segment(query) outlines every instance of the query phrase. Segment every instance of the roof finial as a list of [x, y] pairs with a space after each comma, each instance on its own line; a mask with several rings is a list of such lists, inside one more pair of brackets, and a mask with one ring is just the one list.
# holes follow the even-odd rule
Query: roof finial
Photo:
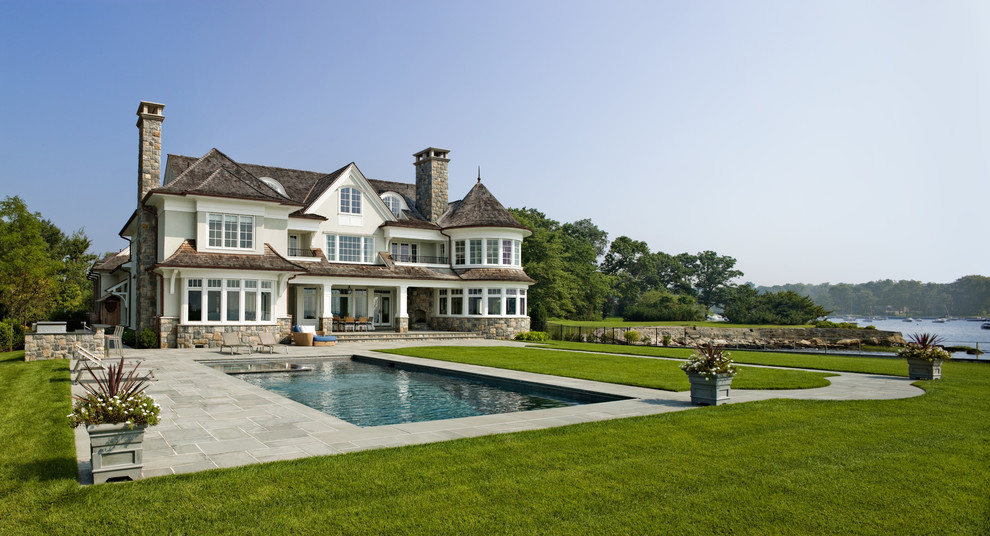
[[480, 183], [481, 181], [480, 164], [478, 167], [478, 173], [477, 182]]

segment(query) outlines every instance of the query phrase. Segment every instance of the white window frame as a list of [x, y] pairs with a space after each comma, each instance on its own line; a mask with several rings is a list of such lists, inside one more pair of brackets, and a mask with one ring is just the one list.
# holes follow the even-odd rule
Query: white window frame
[[[256, 234], [255, 223], [255, 217], [250, 215], [213, 212], [207, 212], [207, 247], [211, 249], [244, 250], [254, 250], [254, 238]], [[220, 224], [219, 228], [214, 228], [215, 221]], [[235, 245], [227, 245], [231, 243]]]
[[[326, 257], [329, 262], [336, 262], [352, 264], [374, 264], [377, 251], [375, 245], [375, 237], [366, 235], [356, 235], [326, 234]], [[342, 247], [344, 240], [341, 239], [347, 239], [348, 243], [352, 240], [357, 242], [357, 249], [350, 248], [349, 252], [356, 252], [356, 260], [343, 260], [343, 249]]]
[[347, 214], [358, 215], [362, 214], [362, 206], [361, 191], [356, 188], [350, 187], [344, 187], [340, 189], [340, 195], [339, 212], [342, 214]]
[[[273, 325], [275, 300], [274, 291], [276, 281], [257, 278], [225, 278], [198, 276], [184, 279], [181, 315], [182, 323], [188, 325]], [[189, 320], [189, 298], [191, 293], [199, 293], [201, 310], [201, 320]], [[212, 291], [219, 294], [219, 318], [211, 320], [209, 316], [209, 295]], [[246, 295], [253, 295], [255, 320], [245, 320]], [[237, 304], [237, 319], [231, 321], [228, 317], [231, 296], [236, 296]]]

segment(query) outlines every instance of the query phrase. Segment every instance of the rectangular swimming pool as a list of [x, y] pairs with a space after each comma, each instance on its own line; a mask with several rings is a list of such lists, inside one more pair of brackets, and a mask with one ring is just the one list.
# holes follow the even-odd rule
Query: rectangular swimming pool
[[291, 360], [269, 361], [259, 365], [255, 360], [249, 366], [243, 361], [209, 362], [205, 364], [238, 377], [242, 380], [356, 425], [364, 427], [553, 408], [624, 399], [619, 396], [567, 389], [553, 386], [457, 372], [362, 356], [318, 360]]

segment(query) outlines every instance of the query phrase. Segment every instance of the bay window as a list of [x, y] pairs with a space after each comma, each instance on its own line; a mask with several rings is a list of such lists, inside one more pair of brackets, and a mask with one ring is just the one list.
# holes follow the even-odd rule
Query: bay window
[[329, 234], [326, 237], [326, 256], [328, 261], [335, 262], [364, 263], [373, 263], [375, 252], [374, 237], [367, 236], [339, 235]]
[[468, 289], [468, 315], [482, 315], [482, 289]]
[[497, 265], [499, 262], [499, 240], [495, 239], [488, 239], [486, 242], [486, 263], [488, 264]]
[[236, 323], [271, 322], [273, 305], [273, 281], [230, 279], [207, 279], [204, 289], [203, 279], [186, 279], [185, 322], [194, 323], [206, 322], [213, 323]]
[[454, 242], [455, 258], [455, 264], [461, 265], [465, 264], [466, 259], [465, 246], [465, 240], [459, 240]]
[[482, 264], [482, 239], [471, 239], [470, 242], [470, 264], [476, 264], [474, 265]]

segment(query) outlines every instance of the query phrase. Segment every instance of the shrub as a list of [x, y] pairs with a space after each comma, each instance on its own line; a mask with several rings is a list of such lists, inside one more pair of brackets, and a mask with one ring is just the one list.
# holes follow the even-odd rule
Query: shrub
[[137, 348], [136, 332], [129, 328], [125, 328], [122, 333], [121, 338], [121, 342], [125, 345], [132, 348]]
[[539, 331], [531, 331], [523, 333], [518, 333], [514, 339], [518, 341], [537, 342], [544, 342], [550, 340], [550, 336], [548, 333]]
[[633, 344], [641, 340], [641, 335], [638, 331], [632, 330], [627, 330], [624, 334], [624, 338], [628, 344]]
[[670, 334], [664, 333], [662, 337], [662, 342], [663, 346], [669, 346], [672, 341], [672, 338]]
[[145, 328], [140, 334], [138, 338], [138, 342], [141, 348], [156, 348], [159, 346], [158, 342], [158, 336], [153, 330], [149, 328]]
[[643, 344], [648, 346], [652, 344], [652, 338], [649, 336], [644, 336], [642, 340]]
[[[821, 320], [817, 321], [813, 324], [816, 328], [827, 329], [858, 329], [859, 327], [856, 323], [842, 322], [838, 323], [826, 320]], [[870, 326], [864, 329], [876, 328], [871, 326]]]
[[633, 304], [625, 309], [624, 320], [635, 321], [694, 321], [705, 320], [705, 309], [697, 303], [694, 297], [685, 295], [675, 295], [663, 290], [653, 290], [645, 293]]

